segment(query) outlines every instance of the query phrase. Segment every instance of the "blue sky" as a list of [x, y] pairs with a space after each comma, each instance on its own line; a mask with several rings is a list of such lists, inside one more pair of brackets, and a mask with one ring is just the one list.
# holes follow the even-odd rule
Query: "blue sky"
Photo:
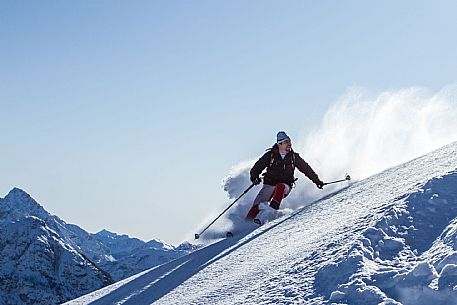
[[454, 1], [107, 1], [0, 1], [0, 135], [3, 143], [0, 164], [0, 197], [16, 186], [24, 189], [53, 213], [92, 232], [105, 228], [145, 239], [160, 238], [176, 244], [212, 211], [219, 209], [228, 201], [220, 183], [233, 165], [258, 156], [272, 143], [277, 130], [286, 130], [295, 138], [302, 137], [317, 126], [330, 105], [353, 86], [382, 91], [421, 85], [434, 90], [456, 81], [457, 61], [456, 23], [457, 5]]

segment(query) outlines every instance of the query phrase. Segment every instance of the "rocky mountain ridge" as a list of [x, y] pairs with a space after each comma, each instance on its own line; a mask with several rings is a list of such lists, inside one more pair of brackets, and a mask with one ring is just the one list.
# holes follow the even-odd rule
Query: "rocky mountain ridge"
[[100, 288], [157, 265], [164, 263], [188, 253], [192, 249], [177, 248], [156, 239], [148, 242], [103, 230], [95, 234], [90, 233], [75, 225], [69, 224], [48, 212], [26, 192], [18, 188], [13, 188], [0, 202], [0, 304], [58, 304]]

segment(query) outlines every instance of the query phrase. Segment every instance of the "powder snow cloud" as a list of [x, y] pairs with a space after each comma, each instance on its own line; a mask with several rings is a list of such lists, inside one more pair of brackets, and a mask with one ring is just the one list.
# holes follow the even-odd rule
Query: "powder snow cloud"
[[[415, 87], [377, 92], [364, 88], [351, 88], [332, 105], [325, 115], [319, 127], [302, 136], [291, 135], [294, 143], [294, 148], [313, 168], [324, 182], [343, 178], [347, 172], [357, 181], [422, 155], [446, 144], [457, 140], [457, 83], [445, 87], [435, 92], [427, 88]], [[327, 186], [323, 191], [319, 190], [305, 177], [296, 170], [296, 177], [299, 177], [296, 187], [283, 203], [284, 208], [296, 209], [342, 187], [344, 184]], [[248, 172], [256, 160], [246, 160], [234, 166], [223, 183], [224, 189], [232, 200], [240, 195], [250, 184]], [[243, 217], [249, 208], [259, 188], [252, 190], [231, 210], [228, 217], [233, 222]]]

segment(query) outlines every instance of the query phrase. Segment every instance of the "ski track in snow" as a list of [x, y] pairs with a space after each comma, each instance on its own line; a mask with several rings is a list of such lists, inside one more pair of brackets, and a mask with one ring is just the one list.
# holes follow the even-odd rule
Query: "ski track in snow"
[[457, 215], [457, 144], [453, 143], [441, 149], [351, 185], [291, 214], [264, 225], [253, 232], [218, 241], [181, 258], [141, 273], [123, 281], [67, 303], [72, 305], [89, 304], [222, 304], [389, 304], [394, 305], [457, 304], [457, 295], [451, 288], [457, 284], [457, 253], [452, 246], [457, 235], [454, 222]]

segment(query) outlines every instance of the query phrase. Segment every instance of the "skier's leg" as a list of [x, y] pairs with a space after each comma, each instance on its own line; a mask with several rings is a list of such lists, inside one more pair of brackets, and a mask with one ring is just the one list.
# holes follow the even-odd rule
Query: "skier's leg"
[[275, 187], [273, 186], [264, 184], [262, 188], [259, 192], [255, 199], [251, 208], [246, 217], [246, 219], [251, 220], [255, 219], [260, 210], [258, 205], [262, 202], [266, 202], [269, 201], [274, 192]]
[[274, 193], [270, 201], [270, 205], [273, 209], [278, 210], [281, 202], [283, 198], [287, 196], [290, 190], [290, 188], [287, 184], [283, 183], [278, 183], [275, 188]]
[[255, 218], [259, 212], [260, 211], [259, 209], [259, 205], [257, 204], [253, 204], [246, 217], [247, 220], [251, 220], [255, 219]]
[[254, 220], [254, 222], [260, 225], [264, 223], [272, 220], [277, 217], [277, 211], [279, 207], [281, 200], [288, 195], [290, 191], [290, 187], [286, 184], [282, 183], [278, 183], [274, 188], [270, 198], [269, 199], [269, 203], [263, 201], [258, 205], [259, 211], [257, 215]]

